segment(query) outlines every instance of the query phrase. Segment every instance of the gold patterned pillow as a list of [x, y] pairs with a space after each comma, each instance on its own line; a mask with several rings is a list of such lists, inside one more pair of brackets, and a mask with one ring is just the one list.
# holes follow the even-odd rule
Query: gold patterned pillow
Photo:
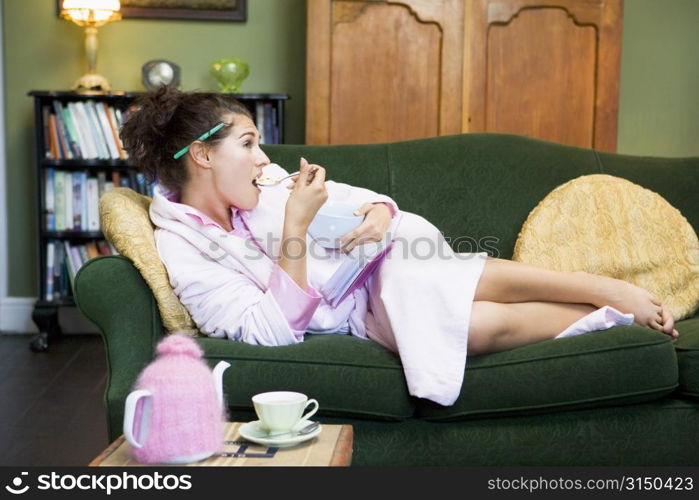
[[677, 320], [693, 315], [699, 304], [699, 242], [695, 232], [684, 216], [658, 194], [624, 179], [607, 175], [597, 174], [579, 177], [554, 189], [530, 213], [521, 230], [514, 249], [513, 260], [546, 268], [563, 271], [580, 270], [625, 280], [648, 290], [667, 306]]
[[102, 230], [106, 238], [112, 243], [119, 253], [132, 261], [154, 294], [162, 319], [163, 325], [168, 332], [178, 331], [190, 335], [196, 335], [198, 331], [190, 315], [178, 299], [170, 285], [166, 269], [159, 257], [154, 240], [154, 228], [150, 220], [148, 212], [151, 198], [139, 194], [128, 188], [121, 187], [110, 189], [100, 198], [99, 207]]

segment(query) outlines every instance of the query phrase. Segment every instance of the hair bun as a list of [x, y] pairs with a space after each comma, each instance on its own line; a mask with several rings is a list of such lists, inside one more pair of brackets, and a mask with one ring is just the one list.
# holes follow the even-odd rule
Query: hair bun
[[174, 333], [167, 336], [164, 340], [160, 342], [156, 348], [157, 354], [161, 356], [170, 355], [182, 355], [197, 359], [202, 358], [203, 352], [199, 345], [192, 338], [180, 333]]
[[145, 102], [142, 103], [143, 108], [147, 108], [150, 112], [147, 116], [149, 120], [150, 130], [154, 136], [158, 136], [165, 137], [168, 133], [167, 127], [170, 122], [181, 102], [181, 92], [175, 88], [169, 85], [161, 85], [157, 90], [149, 94]]

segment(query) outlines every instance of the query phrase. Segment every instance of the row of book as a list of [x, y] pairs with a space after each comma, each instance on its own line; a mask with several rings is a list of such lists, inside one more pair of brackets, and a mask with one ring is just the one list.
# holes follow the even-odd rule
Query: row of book
[[[59, 100], [53, 100], [51, 104], [43, 106], [44, 140], [45, 158], [55, 160], [69, 159], [89, 160], [93, 159], [110, 160], [128, 160], [128, 154], [123, 147], [119, 132], [129, 112], [110, 105], [103, 101], [88, 100], [63, 103]], [[271, 102], [258, 101], [255, 106], [256, 124], [261, 136], [263, 144], [281, 144], [281, 131], [278, 110]]]
[[258, 101], [255, 108], [256, 122], [256, 126], [261, 136], [261, 144], [277, 144], [281, 143], [281, 133], [277, 108], [270, 102], [264, 102]]
[[59, 300], [72, 296], [72, 283], [77, 272], [84, 263], [93, 258], [103, 255], [111, 255], [119, 253], [107, 240], [99, 240], [89, 241], [83, 244], [71, 244], [70, 242], [50, 239], [47, 243], [46, 254], [46, 269], [44, 293], [44, 299], [48, 301]]
[[42, 109], [44, 129], [44, 141], [45, 157], [52, 160], [71, 159], [78, 159], [127, 160], [128, 156], [119, 137], [119, 131], [124, 121], [126, 112], [100, 101], [91, 100], [63, 103], [58, 100], [53, 100], [51, 106], [45, 105]]
[[87, 171], [65, 171], [48, 167], [45, 171], [45, 201], [44, 206], [45, 226], [47, 231], [100, 231], [99, 210], [99, 200], [104, 193], [114, 187], [128, 187], [141, 194], [152, 197], [154, 193], [154, 185], [147, 183], [143, 173], [132, 171], [98, 171], [95, 176], [90, 176]]

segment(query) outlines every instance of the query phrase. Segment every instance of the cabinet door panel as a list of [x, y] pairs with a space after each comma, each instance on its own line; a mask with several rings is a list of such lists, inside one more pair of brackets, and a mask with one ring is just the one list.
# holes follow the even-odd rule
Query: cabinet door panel
[[465, 48], [466, 68], [464, 80], [463, 132], [478, 131], [513, 133], [583, 147], [612, 151], [616, 150], [622, 0], [470, 0], [465, 0], [467, 4], [465, 18]]
[[360, 0], [308, 0], [307, 128], [306, 141], [310, 144], [342, 144], [398, 141], [460, 132], [463, 58], [463, 5], [461, 0], [406, 0], [402, 1]]
[[[423, 23], [416, 19], [405, 6], [377, 4], [367, 6], [357, 18], [350, 22], [339, 21], [334, 24], [332, 51], [330, 110], [330, 143], [377, 142], [434, 136], [438, 134], [439, 100], [440, 47], [442, 39], [438, 26], [433, 23]], [[352, 2], [335, 2], [339, 4]]]
[[[596, 41], [596, 34], [593, 26], [578, 25], [564, 10], [556, 8], [525, 9], [508, 24], [494, 24], [490, 26], [487, 47], [487, 71], [485, 125], [486, 131], [528, 135], [547, 140], [585, 147], [593, 147]], [[523, 40], [527, 41], [526, 50], [521, 50]]]

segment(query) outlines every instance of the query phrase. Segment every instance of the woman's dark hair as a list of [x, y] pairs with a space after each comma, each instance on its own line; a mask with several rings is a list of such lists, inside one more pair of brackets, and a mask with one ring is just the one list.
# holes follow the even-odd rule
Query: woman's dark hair
[[[253, 119], [249, 109], [232, 97], [217, 93], [205, 92], [182, 92], [170, 86], [161, 86], [155, 90], [146, 93], [134, 100], [131, 113], [122, 127], [120, 133], [123, 144], [134, 164], [144, 172], [149, 182], [158, 181], [169, 191], [179, 195], [188, 178], [185, 156], [174, 160], [173, 155], [224, 120], [225, 116], [230, 114], [246, 116]], [[230, 132], [230, 126], [224, 126], [206, 140], [207, 144], [214, 145], [224, 139]]]

